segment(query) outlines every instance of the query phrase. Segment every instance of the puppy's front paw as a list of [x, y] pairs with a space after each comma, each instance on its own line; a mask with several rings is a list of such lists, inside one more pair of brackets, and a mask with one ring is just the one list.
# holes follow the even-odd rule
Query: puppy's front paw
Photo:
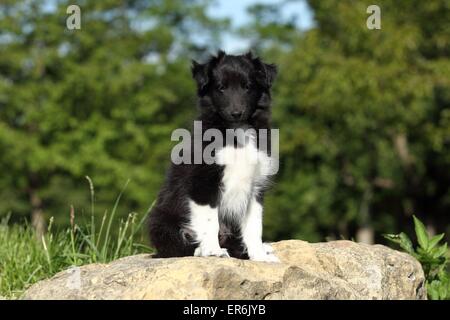
[[255, 261], [267, 262], [274, 263], [280, 263], [280, 260], [272, 253], [268, 253], [264, 251], [262, 251], [257, 254], [249, 255], [250, 259], [250, 260]]
[[280, 260], [273, 254], [266, 254], [264, 255], [255, 257], [252, 259], [251, 260], [255, 261], [259, 261], [273, 263], [280, 263]]
[[263, 248], [266, 253], [269, 254], [273, 253], [274, 251], [273, 247], [268, 243], [263, 243]]
[[201, 257], [213, 256], [220, 257], [228, 258], [230, 257], [228, 253], [227, 249], [221, 248], [209, 248], [200, 246], [196, 248], [194, 252], [194, 256]]

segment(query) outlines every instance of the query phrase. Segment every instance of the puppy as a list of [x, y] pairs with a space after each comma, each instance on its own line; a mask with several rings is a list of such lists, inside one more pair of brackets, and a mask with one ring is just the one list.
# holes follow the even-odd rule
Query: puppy
[[[270, 90], [277, 72], [275, 65], [265, 63], [250, 53], [236, 56], [219, 51], [217, 55], [211, 57], [204, 65], [193, 61], [192, 74], [196, 82], [200, 114], [197, 120], [202, 123], [202, 133], [209, 129], [219, 130], [225, 137], [229, 129], [241, 129], [247, 131], [265, 129], [268, 147], [264, 150], [261, 146], [262, 138], [257, 134], [245, 134], [244, 142], [235, 140], [225, 142], [212, 154], [216, 163], [184, 163], [171, 165], [165, 182], [149, 217], [149, 230], [151, 242], [157, 251], [155, 257], [209, 256], [232, 257], [270, 262], [279, 262], [270, 246], [262, 242], [263, 196], [268, 187], [271, 175], [270, 134], [270, 107], [271, 97]], [[201, 151], [205, 150], [206, 143], [202, 140]]]

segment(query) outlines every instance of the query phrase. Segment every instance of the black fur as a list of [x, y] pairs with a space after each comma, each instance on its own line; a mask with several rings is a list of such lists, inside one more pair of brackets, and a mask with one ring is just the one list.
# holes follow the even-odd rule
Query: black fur
[[[217, 55], [210, 58], [206, 63], [202, 64], [193, 61], [192, 68], [193, 77], [197, 83], [200, 114], [197, 120], [201, 120], [203, 132], [209, 128], [215, 128], [221, 130], [224, 135], [227, 128], [241, 128], [270, 129], [270, 89], [276, 73], [276, 67], [271, 64], [266, 64], [250, 53], [238, 56], [228, 55], [220, 50]], [[151, 242], [157, 251], [156, 257], [169, 257], [192, 256], [197, 245], [194, 240], [195, 234], [185, 227], [189, 220], [188, 199], [192, 199], [197, 203], [203, 205], [209, 204], [213, 208], [218, 206], [220, 199], [220, 187], [224, 167], [216, 164], [182, 164], [178, 165], [172, 164], [168, 172], [167, 178], [150, 213], [149, 222], [149, 230]], [[222, 248], [226, 248], [232, 257], [247, 258], [244, 246], [237, 231], [237, 227], [226, 221], [220, 221], [219, 241]], [[258, 195], [258, 201], [262, 202], [263, 192]]]

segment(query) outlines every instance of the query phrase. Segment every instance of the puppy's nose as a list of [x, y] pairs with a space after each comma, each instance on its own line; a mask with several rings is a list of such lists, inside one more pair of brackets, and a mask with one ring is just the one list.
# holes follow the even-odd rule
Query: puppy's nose
[[234, 119], [239, 119], [242, 115], [242, 111], [234, 111], [230, 114], [232, 115]]

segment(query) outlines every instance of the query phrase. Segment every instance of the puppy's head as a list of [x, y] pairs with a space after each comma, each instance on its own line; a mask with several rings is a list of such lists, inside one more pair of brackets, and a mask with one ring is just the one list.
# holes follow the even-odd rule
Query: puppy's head
[[200, 106], [212, 108], [214, 112], [218, 113], [225, 122], [236, 124], [246, 122], [258, 108], [264, 109], [269, 107], [270, 97], [270, 89], [276, 74], [276, 65], [263, 63], [259, 58], [253, 56], [250, 52], [244, 55], [227, 55], [224, 51], [219, 51], [217, 55], [210, 58], [206, 63], [202, 64], [193, 61], [192, 70], [193, 76], [197, 83], [198, 90], [198, 94], [201, 100]]

